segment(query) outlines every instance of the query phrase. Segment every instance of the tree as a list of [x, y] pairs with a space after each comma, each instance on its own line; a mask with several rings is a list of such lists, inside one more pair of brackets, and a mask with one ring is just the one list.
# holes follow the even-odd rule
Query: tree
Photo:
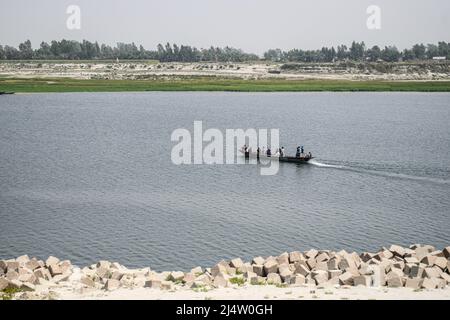
[[422, 44], [417, 44], [413, 46], [412, 50], [416, 59], [425, 59], [426, 55], [425, 56], [426, 50], [426, 49], [424, 45]]
[[0, 60], [2, 60], [6, 59], [6, 56], [2, 45], [0, 45]]
[[370, 61], [376, 61], [381, 58], [381, 51], [380, 47], [375, 45], [372, 48], [367, 51], [367, 57], [368, 57]]
[[33, 57], [33, 51], [32, 46], [30, 40], [28, 40], [23, 43], [19, 44], [19, 51], [20, 51], [19, 55], [20, 59], [26, 59], [26, 60], [34, 58]]
[[428, 59], [433, 59], [431, 58], [439, 56], [439, 51], [438, 46], [437, 46], [433, 44], [428, 44], [427, 46], [426, 55]]
[[400, 54], [398, 50], [395, 46], [386, 46], [384, 50], [383, 48], [382, 54], [382, 58], [384, 61], [391, 62], [395, 62], [399, 60], [400, 56]]

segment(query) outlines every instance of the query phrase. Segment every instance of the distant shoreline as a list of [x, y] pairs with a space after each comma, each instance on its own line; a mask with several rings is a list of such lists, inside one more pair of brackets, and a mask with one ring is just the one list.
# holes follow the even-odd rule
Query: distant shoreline
[[227, 92], [450, 92], [450, 81], [443, 80], [429, 81], [400, 81], [356, 80], [326, 80], [322, 79], [314, 80], [261, 79], [257, 80], [197, 78], [193, 77], [189, 79], [175, 80], [158, 79], [154, 80], [105, 80], [58, 78], [0, 78], [0, 91], [19, 93], [81, 92], [135, 92], [158, 91]]

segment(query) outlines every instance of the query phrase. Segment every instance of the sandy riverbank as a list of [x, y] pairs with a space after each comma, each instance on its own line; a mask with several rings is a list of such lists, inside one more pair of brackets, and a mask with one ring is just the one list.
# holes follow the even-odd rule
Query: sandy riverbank
[[194, 77], [212, 77], [228, 79], [249, 79], [253, 80], [264, 79], [307, 80], [315, 79], [330, 80], [359, 80], [414, 81], [450, 80], [450, 63], [444, 62], [439, 63], [433, 62], [399, 63], [364, 63], [350, 62], [328, 63], [279, 63], [273, 62], [219, 63], [211, 62], [181, 63], [177, 62], [163, 63], [129, 62], [112, 63], [94, 62], [90, 63], [84, 62], [77, 63], [72, 61], [67, 63], [57, 62], [34, 62], [6, 62], [0, 63], [0, 77], [29, 78], [59, 78], [109, 80], [141, 80], [172, 79], [176, 80]]

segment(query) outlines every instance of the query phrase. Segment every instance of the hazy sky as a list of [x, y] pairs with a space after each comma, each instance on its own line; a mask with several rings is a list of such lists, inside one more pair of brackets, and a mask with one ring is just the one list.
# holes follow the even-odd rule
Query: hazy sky
[[[352, 40], [365, 41], [367, 45], [385, 45], [396, 44], [400, 50], [417, 42], [434, 43], [441, 41], [450, 41], [450, 0], [442, 0], [271, 0], [126, 0], [0, 0], [0, 44], [17, 45], [28, 38], [32, 41], [33, 47], [37, 47], [42, 40], [47, 41], [64, 38], [78, 40], [85, 39], [110, 44], [118, 42], [134, 42], [148, 49], [154, 49], [158, 43], [172, 42], [203, 47], [228, 45], [260, 54], [267, 48], [297, 48], [312, 49], [344, 43], [349, 44]], [[66, 10], [69, 5], [78, 5], [81, 10], [81, 30], [69, 30], [66, 26], [67, 17]], [[381, 30], [369, 30], [365, 24], [368, 17], [366, 10], [369, 5], [378, 5], [381, 10]]]

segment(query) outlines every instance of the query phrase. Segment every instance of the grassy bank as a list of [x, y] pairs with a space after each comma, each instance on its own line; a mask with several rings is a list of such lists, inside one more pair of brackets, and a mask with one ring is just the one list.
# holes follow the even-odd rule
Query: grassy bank
[[6, 78], [0, 79], [0, 91], [23, 93], [28, 92], [114, 92], [137, 91], [226, 91], [249, 92], [288, 92], [311, 91], [389, 91], [434, 92], [450, 92], [450, 81], [353, 81], [331, 80], [251, 80], [192, 77], [191, 79], [173, 80], [162, 79], [154, 80], [83, 80], [63, 78], [48, 79], [36, 78], [28, 79]]

